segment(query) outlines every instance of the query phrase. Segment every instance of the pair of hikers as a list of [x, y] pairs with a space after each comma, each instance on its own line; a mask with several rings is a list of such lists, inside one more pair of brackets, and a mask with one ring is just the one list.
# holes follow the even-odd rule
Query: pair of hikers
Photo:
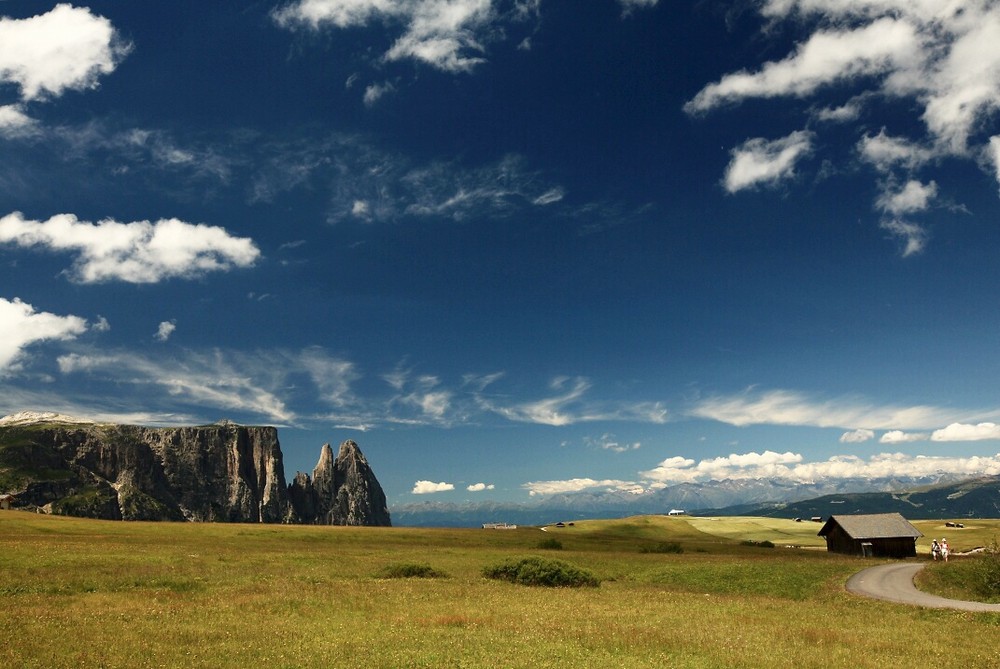
[[946, 538], [942, 538], [939, 543], [935, 538], [932, 542], [931, 551], [932, 557], [935, 561], [940, 558], [947, 562], [949, 553], [948, 543]]

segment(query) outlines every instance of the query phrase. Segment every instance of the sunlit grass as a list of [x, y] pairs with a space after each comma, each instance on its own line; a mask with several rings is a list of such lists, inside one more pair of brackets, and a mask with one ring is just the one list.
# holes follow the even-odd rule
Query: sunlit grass
[[[947, 660], [962, 666], [1000, 666], [999, 615], [926, 610], [854, 597], [843, 590], [847, 576], [872, 562], [785, 547], [779, 536], [753, 536], [779, 545], [773, 551], [739, 545], [740, 538], [706, 534], [685, 519], [650, 518], [581, 522], [559, 534], [526, 527], [513, 531], [106, 522], [5, 512], [0, 517], [0, 666], [8, 667], [609, 667], [877, 667]], [[548, 536], [559, 537], [558, 560], [596, 575], [601, 587], [572, 589], [531, 588], [483, 578], [483, 568], [514, 557], [555, 555], [536, 546]], [[441, 578], [384, 577], [409, 565], [429, 565]], [[641, 552], [640, 547], [676, 541], [684, 553]]]

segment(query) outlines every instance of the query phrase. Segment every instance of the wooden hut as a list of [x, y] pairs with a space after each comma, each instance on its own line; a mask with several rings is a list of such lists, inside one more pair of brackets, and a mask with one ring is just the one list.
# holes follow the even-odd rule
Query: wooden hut
[[924, 535], [898, 513], [847, 515], [830, 516], [817, 535], [826, 538], [828, 551], [846, 554], [870, 557], [892, 557], [897, 558], [912, 557], [916, 556], [916, 539]]

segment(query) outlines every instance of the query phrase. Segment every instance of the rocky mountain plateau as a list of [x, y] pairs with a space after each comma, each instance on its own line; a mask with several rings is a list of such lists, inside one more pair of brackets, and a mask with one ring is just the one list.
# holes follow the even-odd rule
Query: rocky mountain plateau
[[358, 445], [350, 440], [342, 443], [335, 458], [330, 444], [324, 444], [312, 476], [298, 472], [290, 485], [286, 484], [281, 449], [276, 428], [240, 425], [227, 421], [205, 426], [160, 428], [100, 423], [49, 413], [22, 412], [0, 419], [0, 494], [12, 495], [12, 507], [56, 514], [108, 519], [391, 526], [385, 494]]

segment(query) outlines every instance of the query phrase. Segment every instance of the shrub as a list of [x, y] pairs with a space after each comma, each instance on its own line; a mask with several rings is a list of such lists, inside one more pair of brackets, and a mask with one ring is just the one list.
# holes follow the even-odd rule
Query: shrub
[[683, 553], [683, 548], [678, 542], [661, 542], [651, 546], [647, 545], [640, 548], [640, 553], [678, 554]]
[[395, 563], [386, 566], [376, 575], [380, 578], [439, 578], [447, 575], [434, 569], [429, 564], [423, 563]]
[[1000, 598], [1000, 545], [995, 538], [976, 560], [974, 568], [974, 582], [978, 593], [989, 599]]
[[538, 549], [555, 550], [561, 550], [563, 547], [562, 543], [557, 539], [553, 537], [542, 540], [538, 545]]
[[519, 559], [512, 559], [484, 568], [483, 575], [487, 578], [507, 581], [524, 585], [531, 585], [551, 587], [597, 587], [601, 583], [592, 573], [560, 560], [546, 559], [539, 557], [528, 557]]
[[775, 547], [774, 543], [768, 540], [759, 541], [753, 540], [743, 540], [740, 545], [757, 547], [764, 548], [773, 548]]

